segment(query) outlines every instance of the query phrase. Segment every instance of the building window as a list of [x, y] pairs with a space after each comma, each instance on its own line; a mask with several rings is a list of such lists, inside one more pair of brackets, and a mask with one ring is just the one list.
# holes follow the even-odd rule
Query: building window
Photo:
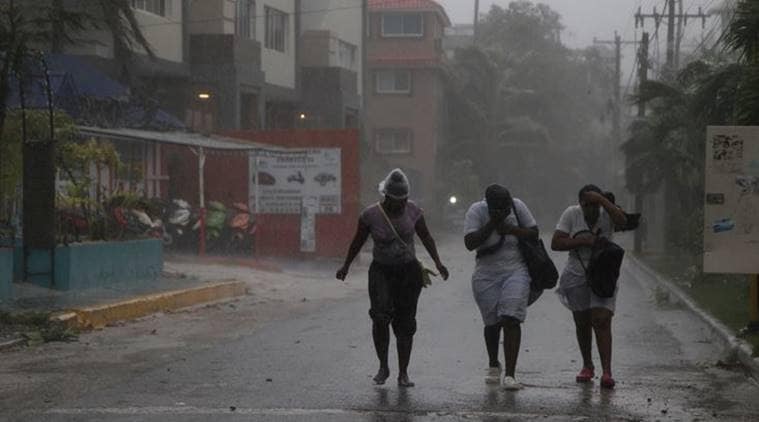
[[255, 13], [255, 0], [237, 0], [236, 23], [236, 33], [240, 38], [249, 39], [255, 39], [255, 22], [256, 18]]
[[407, 13], [403, 14], [382, 14], [382, 36], [387, 37], [419, 37], [423, 36], [423, 16], [419, 13]]
[[376, 152], [382, 154], [410, 154], [412, 151], [412, 131], [409, 129], [380, 129], [376, 131], [375, 144]]
[[355, 70], [357, 61], [357, 48], [355, 45], [339, 40], [338, 44], [338, 56], [339, 66], [351, 70]]
[[131, 0], [131, 4], [134, 9], [140, 10], [161, 16], [166, 16], [171, 13], [166, 6], [170, 6], [170, 1], [162, 0]]
[[411, 71], [403, 69], [394, 69], [392, 70], [380, 70], [376, 72], [376, 92], [380, 94], [411, 94]]
[[265, 24], [266, 28], [265, 37], [265, 46], [266, 48], [282, 52], [286, 51], [288, 24], [288, 14], [279, 10], [267, 7], [265, 9]]

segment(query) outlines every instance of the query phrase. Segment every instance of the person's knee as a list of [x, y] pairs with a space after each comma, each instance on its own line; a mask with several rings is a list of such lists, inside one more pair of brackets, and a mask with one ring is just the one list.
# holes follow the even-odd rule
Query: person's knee
[[576, 325], [580, 327], [588, 327], [592, 325], [592, 315], [590, 310], [586, 311], [581, 311], [573, 312], [573, 317]]
[[513, 328], [519, 328], [521, 325], [521, 321], [516, 318], [509, 316], [504, 316], [502, 317], [501, 318], [501, 324], [503, 327], [508, 329]]
[[392, 322], [392, 316], [390, 313], [386, 312], [370, 310], [369, 314], [374, 324], [378, 325], [382, 325], [386, 326]]
[[397, 319], [392, 321], [393, 330], [397, 338], [408, 337], [413, 337], [417, 330], [417, 324], [415, 318], [409, 318], [405, 319]]
[[599, 329], [605, 329], [609, 327], [611, 323], [612, 315], [608, 310], [603, 309], [599, 309], [593, 311], [591, 318], [591, 323], [594, 328]]

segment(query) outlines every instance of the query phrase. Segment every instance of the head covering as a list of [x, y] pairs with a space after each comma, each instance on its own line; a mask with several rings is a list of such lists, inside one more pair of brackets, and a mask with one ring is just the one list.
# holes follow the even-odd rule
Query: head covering
[[410, 189], [410, 184], [408, 179], [401, 169], [396, 168], [390, 172], [384, 180], [379, 183], [379, 192], [383, 195], [395, 199], [404, 199], [408, 198]]
[[489, 208], [494, 209], [509, 209], [512, 204], [512, 198], [508, 189], [501, 185], [497, 184], [492, 184], [486, 188], [485, 195], [486, 202]]

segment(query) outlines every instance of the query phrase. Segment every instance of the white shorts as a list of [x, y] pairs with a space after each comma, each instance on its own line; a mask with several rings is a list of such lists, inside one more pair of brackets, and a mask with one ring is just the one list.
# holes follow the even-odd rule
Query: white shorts
[[577, 312], [584, 311], [595, 308], [603, 308], [615, 313], [616, 299], [619, 287], [617, 283], [617, 290], [612, 298], [602, 298], [593, 293], [589, 286], [585, 283], [584, 278], [582, 283], [565, 286], [560, 285], [556, 292], [563, 305], [573, 312]]
[[484, 325], [489, 326], [498, 324], [503, 317], [512, 317], [524, 323], [530, 292], [530, 277], [526, 270], [519, 270], [497, 277], [474, 277], [472, 281], [473, 294], [482, 316]]

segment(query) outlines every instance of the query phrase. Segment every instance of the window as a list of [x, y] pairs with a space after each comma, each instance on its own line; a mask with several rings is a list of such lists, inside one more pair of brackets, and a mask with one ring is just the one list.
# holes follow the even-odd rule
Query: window
[[340, 40], [338, 47], [338, 54], [339, 66], [351, 70], [356, 70], [357, 54], [357, 47], [349, 43]]
[[166, 16], [171, 13], [169, 9], [171, 0], [131, 0], [131, 4], [134, 9], [140, 10], [161, 16]]
[[282, 52], [286, 51], [288, 24], [288, 14], [279, 10], [267, 7], [265, 9], [265, 24], [266, 28], [265, 37], [265, 46], [266, 48]]
[[379, 129], [376, 133], [376, 145], [375, 143], [376, 152], [382, 154], [410, 154], [412, 151], [412, 133], [410, 129]]
[[396, 69], [394, 70], [381, 70], [376, 72], [376, 92], [382, 94], [411, 94], [411, 74], [410, 70]]
[[237, 0], [236, 23], [236, 32], [239, 37], [247, 39], [255, 39], [255, 0]]
[[423, 36], [423, 16], [419, 13], [414, 13], [410, 14], [382, 14], [382, 36], [387, 37], [419, 37]]

